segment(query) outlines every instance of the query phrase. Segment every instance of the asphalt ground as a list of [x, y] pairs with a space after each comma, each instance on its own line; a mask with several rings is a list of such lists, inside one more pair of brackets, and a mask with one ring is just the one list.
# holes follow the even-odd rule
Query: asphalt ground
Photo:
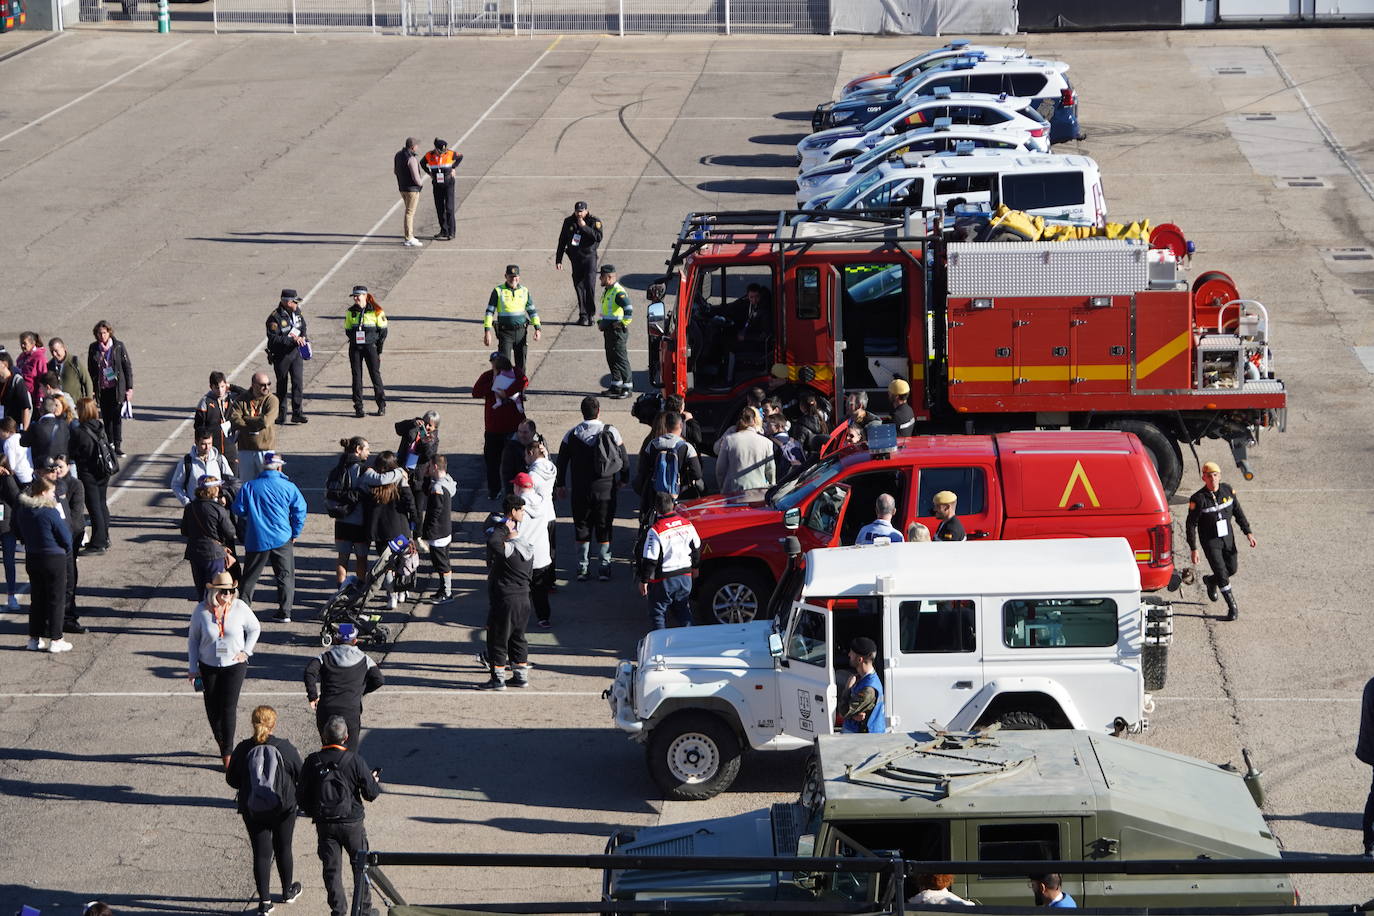
[[[240, 734], [253, 704], [270, 701], [282, 714], [281, 732], [305, 752], [316, 746], [299, 672], [318, 647], [318, 627], [305, 621], [332, 589], [331, 531], [320, 492], [339, 437], [360, 434], [393, 448], [392, 422], [436, 407], [458, 491], [455, 602], [386, 614], [400, 637], [378, 657], [389, 684], [367, 700], [362, 755], [385, 770], [387, 792], [367, 814], [373, 847], [401, 851], [599, 852], [611, 830], [743, 811], [796, 795], [802, 766], [795, 755], [751, 755], [735, 788], [713, 802], [665, 804], [656, 798], [638, 748], [612, 727], [600, 691], [647, 625], [623, 559], [612, 583], [568, 583], [571, 527], [562, 525], [554, 629], [532, 633], [533, 686], [496, 695], [475, 691], [484, 605], [479, 549], [481, 408], [468, 389], [484, 367], [479, 315], [506, 262], [519, 262], [545, 323], [544, 341], [531, 346], [531, 414], [556, 439], [577, 420], [577, 401], [607, 380], [598, 333], [577, 326], [569, 277], [552, 269], [558, 220], [583, 198], [606, 225], [602, 254], [640, 291], [659, 268], [686, 211], [789, 205], [793, 144], [806, 132], [810, 109], [846, 79], [939, 42], [864, 38], [562, 37], [457, 40], [78, 31], [0, 62], [0, 328], [8, 346], [29, 328], [83, 350], [95, 320], [110, 319], [135, 362], [135, 420], [126, 426], [127, 469], [111, 492], [115, 549], [81, 562], [85, 636], [64, 656], [24, 653], [24, 615], [0, 613], [0, 904], [68, 914], [99, 895], [126, 913], [239, 913], [253, 897], [248, 851], [200, 707], [184, 676], [189, 583], [168, 475], [189, 445], [187, 415], [216, 367], [242, 380], [262, 366], [262, 323], [283, 285], [302, 290], [317, 356], [308, 368], [309, 426], [285, 428], [279, 445], [314, 509], [298, 552], [298, 623], [266, 623], [241, 704]], [[1341, 29], [1028, 36], [1035, 54], [1071, 61], [1088, 140], [1072, 146], [1102, 163], [1112, 217], [1178, 222], [1199, 245], [1193, 270], [1223, 269], [1272, 311], [1276, 360], [1291, 394], [1288, 432], [1267, 436], [1253, 455], [1259, 477], [1237, 487], [1260, 543], [1241, 557], [1239, 623], [1224, 623], [1197, 586], [1177, 595], [1178, 637], [1146, 742], [1221, 763], [1251, 747], [1265, 772], [1270, 825], [1289, 851], [1356, 854], [1369, 770], [1352, 757], [1361, 688], [1370, 675], [1367, 533], [1374, 494], [1368, 450], [1370, 375], [1358, 348], [1374, 344], [1374, 263], [1324, 259], [1322, 249], [1369, 246], [1374, 222], [1371, 32]], [[389, 158], [405, 135], [446, 137], [463, 154], [457, 241], [404, 249]], [[592, 873], [416, 870], [392, 874], [412, 902], [590, 899], [599, 883]], [[340, 320], [350, 286], [361, 281], [377, 292], [393, 322], [384, 360], [390, 415], [352, 420]], [[299, 825], [295, 847], [303, 913], [326, 909], [309, 824]], [[1298, 877], [1305, 902], [1361, 901], [1374, 895], [1366, 878]], [[635, 443], [643, 433], [620, 401], [605, 413]], [[642, 319], [631, 333], [640, 389], [646, 357]], [[626, 499], [616, 540], [622, 558], [633, 536]], [[420, 235], [436, 231], [428, 190], [420, 203]], [[1222, 446], [1207, 442], [1198, 455], [1228, 463]], [[1323, 187], [1289, 187], [1286, 176], [1314, 176]]]

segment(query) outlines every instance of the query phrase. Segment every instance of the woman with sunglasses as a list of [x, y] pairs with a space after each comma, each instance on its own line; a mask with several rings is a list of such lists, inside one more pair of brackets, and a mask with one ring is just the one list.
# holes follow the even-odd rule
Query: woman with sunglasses
[[228, 572], [219, 572], [207, 585], [206, 597], [193, 612], [188, 634], [188, 678], [203, 690], [206, 715], [226, 770], [234, 745], [238, 700], [246, 674], [248, 660], [253, 652], [260, 633], [259, 622], [248, 605], [239, 599], [236, 584]]

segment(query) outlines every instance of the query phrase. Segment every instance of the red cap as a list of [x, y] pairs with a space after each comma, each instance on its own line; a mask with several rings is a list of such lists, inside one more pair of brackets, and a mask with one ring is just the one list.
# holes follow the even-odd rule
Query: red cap
[[533, 478], [527, 472], [521, 472], [513, 478], [512, 483], [517, 487], [523, 489], [534, 489], [534, 483]]

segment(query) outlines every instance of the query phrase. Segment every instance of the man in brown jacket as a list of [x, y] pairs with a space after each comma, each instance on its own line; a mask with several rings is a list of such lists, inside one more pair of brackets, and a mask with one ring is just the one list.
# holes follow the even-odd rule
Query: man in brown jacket
[[278, 398], [270, 392], [272, 382], [266, 373], [258, 372], [253, 375], [251, 388], [235, 405], [230, 412], [230, 420], [237, 432], [237, 443], [240, 461], [240, 479], [244, 481], [255, 479], [263, 469], [263, 454], [275, 449], [275, 424], [280, 408]]

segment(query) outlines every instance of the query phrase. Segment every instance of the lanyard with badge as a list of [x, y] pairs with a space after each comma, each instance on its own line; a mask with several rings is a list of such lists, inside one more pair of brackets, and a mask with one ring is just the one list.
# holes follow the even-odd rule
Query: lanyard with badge
[[231, 664], [233, 653], [225, 629], [225, 620], [228, 608], [220, 611], [217, 605], [212, 611], [215, 622], [218, 626], [219, 635], [215, 640], [215, 653], [222, 667]]
[[114, 383], [117, 379], [117, 375], [113, 363], [113, 344], [111, 343], [108, 348], [104, 349], [101, 354], [102, 374], [102, 378], [107, 382]]
[[1212, 491], [1212, 498], [1216, 515], [1215, 524], [1215, 536], [1218, 538], [1225, 538], [1230, 532], [1228, 518], [1223, 515], [1223, 506], [1218, 497], [1220, 491]]

